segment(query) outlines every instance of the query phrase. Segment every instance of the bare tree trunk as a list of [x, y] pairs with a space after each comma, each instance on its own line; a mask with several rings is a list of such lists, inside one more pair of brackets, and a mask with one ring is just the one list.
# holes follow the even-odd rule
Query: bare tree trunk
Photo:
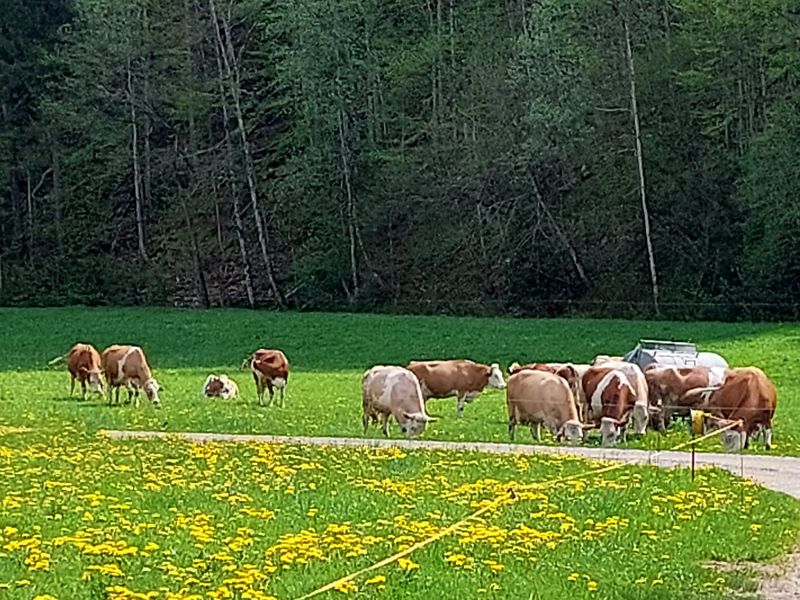
[[[151, 150], [152, 120], [150, 114], [151, 105], [150, 102], [150, 70], [152, 66], [152, 56], [148, 55], [145, 64], [143, 72], [143, 99], [144, 105], [143, 118], [144, 124], [143, 155], [144, 163], [143, 194], [145, 205], [149, 210], [152, 206], [152, 171]], [[146, 5], [143, 9], [143, 26], [145, 33], [149, 33], [149, 23]]]
[[[192, 256], [197, 294], [204, 308], [210, 308], [210, 301], [207, 284], [203, 268], [198, 240], [192, 221], [186, 194], [181, 191], [181, 197], [186, 225], [189, 232], [192, 249]], [[196, 149], [196, 125], [194, 111], [190, 106], [188, 113], [188, 138], [187, 142], [188, 154], [186, 161], [189, 185], [187, 191], [197, 189], [197, 171], [195, 163]], [[191, 31], [194, 24], [191, 23], [192, 13], [191, 5], [189, 0], [184, 0], [185, 16], [186, 61], [185, 66], [187, 76], [191, 79], [194, 75], [194, 66], [192, 60]], [[175, 154], [179, 157], [178, 148], [178, 141], [176, 136]]]
[[34, 244], [33, 235], [33, 197], [30, 170], [26, 170], [26, 176], [27, 204], [26, 208], [27, 212], [27, 220], [28, 256], [29, 265], [32, 269], [33, 263], [33, 248]]
[[[63, 216], [64, 206], [61, 187], [60, 154], [57, 142], [54, 138], [51, 142], [52, 182], [52, 198], [55, 217], [57, 244], [60, 252], [63, 248]], [[39, 186], [37, 186], [34, 190], [34, 196]]]
[[225, 249], [223, 239], [223, 234], [222, 221], [218, 194], [219, 194], [216, 180], [212, 178], [211, 184], [214, 203], [215, 217], [216, 235], [221, 259], [225, 262]]
[[143, 197], [142, 199], [140, 166], [138, 150], [138, 130], [136, 109], [133, 88], [133, 78], [130, 58], [128, 58], [127, 67], [127, 88], [129, 104], [132, 133], [132, 151], [134, 178], [134, 187], [136, 218], [138, 241], [138, 251], [140, 258], [144, 261], [148, 259], [145, 245], [144, 230]]
[[650, 220], [646, 192], [645, 177], [643, 163], [643, 157], [637, 95], [636, 90], [636, 77], [631, 42], [630, 30], [626, 5], [626, 9], [621, 12], [625, 36], [625, 49], [629, 80], [631, 112], [635, 137], [635, 147], [640, 193], [650, 274], [654, 309], [656, 317], [660, 315], [658, 280], [651, 235]]
[[214, 0], [209, 0], [209, 4], [223, 63], [239, 131], [241, 145], [245, 160], [246, 177], [263, 260], [265, 265], [267, 279], [276, 302], [280, 308], [286, 308], [285, 302], [275, 279], [270, 246], [267, 229], [262, 221], [255, 181], [255, 167], [249, 144], [240, 101], [240, 84], [239, 69], [235, 52], [232, 41], [230, 23], [225, 15], [222, 19], [222, 25], [225, 33], [223, 42]]
[[353, 193], [351, 179], [351, 171], [346, 140], [346, 116], [344, 112], [344, 108], [340, 108], [338, 130], [339, 128], [340, 153], [342, 164], [343, 177], [346, 196], [346, 202], [345, 219], [348, 233], [351, 279], [352, 288], [350, 296], [351, 302], [359, 296], [359, 290], [358, 269], [356, 247], [356, 216], [355, 199]]
[[[229, 120], [228, 101], [224, 83], [225, 78], [221, 53], [223, 51], [219, 34], [218, 24], [215, 17], [214, 25], [217, 36], [217, 42], [214, 46], [215, 54], [218, 70], [218, 90], [221, 102], [224, 137], [226, 152], [226, 169], [232, 197], [234, 223], [241, 260], [249, 308], [255, 308], [255, 297], [252, 282], [251, 269], [244, 228], [241, 216], [241, 209], [239, 201], [239, 191], [233, 166], [233, 149], [229, 126]], [[213, 4], [210, 0], [211, 7], [213, 11]]]

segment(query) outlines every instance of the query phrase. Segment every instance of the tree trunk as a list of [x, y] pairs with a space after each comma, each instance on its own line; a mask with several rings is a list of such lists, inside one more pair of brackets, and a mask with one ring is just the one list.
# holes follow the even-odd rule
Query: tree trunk
[[625, 37], [625, 50], [629, 82], [631, 111], [635, 140], [635, 149], [642, 211], [651, 282], [654, 311], [656, 316], [660, 316], [658, 280], [651, 235], [650, 220], [646, 192], [640, 124], [638, 112], [638, 104], [636, 88], [636, 75], [631, 43], [631, 38], [626, 5], [625, 10], [621, 10], [622, 19]]
[[130, 58], [128, 58], [127, 67], [127, 87], [132, 133], [132, 151], [134, 182], [134, 190], [138, 244], [138, 252], [141, 260], [146, 261], [148, 257], [146, 251], [144, 233], [144, 214], [141, 181], [140, 164], [138, 150], [138, 132], [137, 117], [134, 92], [133, 89], [133, 78]]
[[217, 43], [213, 44], [218, 71], [217, 84], [221, 104], [226, 158], [225, 163], [228, 180], [231, 190], [231, 195], [233, 208], [234, 224], [240, 254], [249, 308], [255, 308], [255, 299], [252, 281], [250, 261], [242, 218], [239, 200], [239, 191], [233, 166], [233, 149], [229, 126], [229, 117], [228, 100], [224, 82], [225, 77], [221, 55], [222, 49], [219, 34], [218, 24], [215, 18], [214, 25], [217, 36]]
[[60, 254], [63, 249], [63, 217], [64, 205], [62, 196], [61, 185], [60, 156], [58, 144], [54, 138], [51, 143], [52, 181], [52, 198], [55, 217], [57, 244]]
[[344, 108], [340, 108], [338, 125], [340, 146], [340, 155], [342, 163], [343, 180], [346, 194], [346, 201], [345, 220], [348, 233], [351, 280], [352, 287], [350, 297], [351, 302], [357, 298], [359, 293], [358, 269], [356, 247], [356, 213], [355, 200], [352, 188], [351, 175], [351, 170], [346, 139], [346, 116], [344, 112]]
[[[192, 247], [192, 257], [197, 294], [204, 308], [210, 308], [210, 300], [197, 237], [192, 221], [186, 194], [181, 191], [181, 196], [186, 226], [188, 230]], [[194, 190], [198, 188], [197, 179], [197, 171], [194, 158], [197, 154], [196, 147], [196, 125], [194, 111], [190, 106], [187, 119], [188, 131], [188, 137], [187, 141], [188, 155], [185, 163], [188, 170], [188, 190]], [[191, 80], [194, 76], [194, 68], [192, 60], [192, 49], [190, 44], [192, 25], [191, 20], [192, 12], [189, 0], [184, 0], [185, 14], [185, 24], [186, 28], [185, 37], [187, 41], [185, 66], [187, 79]], [[175, 155], [178, 155], [177, 138], [176, 139]]]
[[[151, 139], [153, 126], [150, 114], [151, 107], [150, 98], [150, 70], [152, 67], [152, 55], [148, 55], [143, 70], [143, 101], [144, 105], [143, 118], [144, 124], [143, 155], [144, 163], [143, 194], [145, 206], [149, 211], [152, 207], [152, 180]], [[143, 8], [143, 25], [145, 34], [149, 34], [149, 22], [147, 8]]]
[[240, 98], [240, 84], [239, 69], [231, 36], [230, 24], [225, 16], [222, 17], [222, 25], [225, 35], [223, 41], [215, 6], [214, 0], [208, 0], [216, 33], [221, 50], [221, 55], [234, 111], [237, 121], [241, 145], [245, 160], [246, 177], [248, 186], [253, 214], [256, 224], [262, 256], [265, 266], [268, 282], [276, 302], [281, 309], [286, 307], [283, 297], [278, 287], [274, 274], [268, 230], [262, 220], [255, 180], [255, 167], [248, 140]]
[[33, 197], [30, 170], [26, 171], [26, 194], [27, 200], [26, 204], [27, 220], [27, 252], [29, 265], [32, 269], [33, 265], [33, 249], [34, 245], [33, 234]]

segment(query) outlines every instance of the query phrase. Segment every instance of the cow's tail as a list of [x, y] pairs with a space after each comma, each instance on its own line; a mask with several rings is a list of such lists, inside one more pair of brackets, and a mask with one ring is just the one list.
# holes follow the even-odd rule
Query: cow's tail
[[53, 368], [58, 366], [66, 362], [67, 360], [67, 355], [61, 355], [49, 361], [48, 362], [47, 364], [49, 368]]
[[253, 359], [253, 355], [248, 355], [248, 356], [244, 358], [241, 364], [240, 369], [242, 371], [246, 370], [251, 367], [252, 359]]

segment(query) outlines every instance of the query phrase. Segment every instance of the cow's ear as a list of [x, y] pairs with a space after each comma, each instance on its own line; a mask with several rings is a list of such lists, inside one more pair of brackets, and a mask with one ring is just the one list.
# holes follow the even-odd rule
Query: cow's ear
[[86, 366], [82, 366], [78, 368], [78, 372], [84, 375], [88, 375], [89, 371], [89, 370]]

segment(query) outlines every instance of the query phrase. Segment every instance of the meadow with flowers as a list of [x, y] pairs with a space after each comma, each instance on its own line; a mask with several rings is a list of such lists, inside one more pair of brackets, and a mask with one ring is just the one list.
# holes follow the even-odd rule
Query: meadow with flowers
[[[514, 360], [571, 358], [578, 362], [598, 353], [623, 351], [640, 337], [692, 338], [736, 363], [761, 364], [780, 386], [775, 451], [800, 455], [800, 446], [793, 434], [795, 392], [781, 348], [798, 334], [794, 326], [559, 321], [259, 313], [240, 311], [209, 312], [77, 309], [0, 310], [5, 335], [0, 351], [0, 599], [292, 599], [427, 538], [494, 501], [492, 508], [460, 529], [394, 563], [344, 583], [323, 597], [446, 598], [722, 598], [753, 591], [756, 572], [718, 570], [710, 562], [775, 561], [798, 542], [800, 502], [715, 470], [701, 470], [694, 481], [687, 471], [634, 466], [570, 480], [601, 465], [567, 456], [503, 456], [435, 451], [162, 441], [112, 441], [101, 433], [106, 428], [360, 436], [360, 372], [373, 364], [443, 356], [464, 356], [504, 364]], [[46, 369], [46, 362], [80, 339], [102, 347], [113, 342], [141, 344], [164, 388], [162, 408], [107, 407], [101, 397], [69, 398], [66, 372]], [[429, 411], [443, 416], [423, 434], [430, 439], [506, 440], [503, 393], [487, 393], [467, 408], [463, 419], [456, 420], [454, 402], [432, 400]], [[259, 346], [284, 348], [292, 365], [286, 409], [256, 407], [249, 374], [236, 371], [244, 356]], [[229, 401], [201, 399], [200, 387], [206, 374], [222, 371], [238, 380], [244, 397]], [[676, 427], [666, 438], [653, 434], [629, 444], [672, 444], [686, 434]]]

